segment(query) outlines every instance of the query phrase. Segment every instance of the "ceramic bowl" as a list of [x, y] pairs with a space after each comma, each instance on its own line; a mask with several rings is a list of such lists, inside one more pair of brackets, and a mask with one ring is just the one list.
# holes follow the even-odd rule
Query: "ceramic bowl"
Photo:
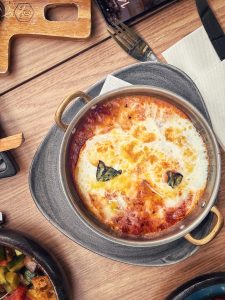
[[56, 294], [58, 298], [57, 300], [70, 300], [69, 295], [69, 285], [65, 275], [62, 269], [56, 260], [52, 255], [35, 241], [29, 237], [17, 231], [6, 229], [0, 228], [0, 245], [6, 246], [14, 248], [29, 256], [34, 258], [38, 264], [39, 264], [48, 276], [52, 283], [54, 287]]
[[214, 300], [225, 299], [225, 273], [219, 272], [221, 273], [213, 273], [200, 276], [189, 281], [178, 288], [169, 295], [166, 299], [167, 300]]

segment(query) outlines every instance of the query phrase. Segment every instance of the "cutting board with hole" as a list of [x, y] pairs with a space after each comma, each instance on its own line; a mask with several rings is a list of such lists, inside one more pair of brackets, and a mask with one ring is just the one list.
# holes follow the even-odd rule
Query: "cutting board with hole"
[[[10, 44], [13, 37], [27, 35], [36, 35], [54, 37], [59, 37], [79, 39], [88, 38], [91, 32], [91, 0], [18, 0], [16, 1], [0, 0], [1, 15], [2, 15], [0, 23], [0, 74], [6, 74], [9, 70]], [[59, 6], [71, 6], [76, 5], [78, 11], [77, 14], [77, 19], [72, 21], [51, 21], [46, 18], [46, 14], [49, 9]]]

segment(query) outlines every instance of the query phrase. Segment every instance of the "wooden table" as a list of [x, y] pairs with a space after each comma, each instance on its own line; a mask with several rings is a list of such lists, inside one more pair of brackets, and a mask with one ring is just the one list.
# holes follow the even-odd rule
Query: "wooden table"
[[[29, 192], [28, 181], [28, 171], [33, 157], [38, 146], [53, 123], [53, 117], [56, 108], [64, 96], [75, 90], [84, 90], [90, 85], [115, 70], [135, 62], [132, 58], [128, 57], [108, 36], [104, 22], [95, 6], [93, 12], [93, 31], [92, 36], [88, 41], [59, 40], [35, 38], [28, 37], [16, 40], [13, 45], [12, 62], [12, 72], [9, 76], [0, 78], [0, 123], [4, 128], [8, 136], [21, 131], [25, 133], [26, 141], [22, 147], [13, 153], [22, 170], [16, 177], [0, 180], [0, 210], [6, 213], [8, 220], [8, 227], [32, 234], [39, 241], [54, 253], [66, 270], [71, 281], [73, 293], [73, 299], [85, 300], [142, 299], [162, 299], [175, 288], [189, 279], [204, 273], [216, 271], [225, 271], [225, 228], [221, 231], [220, 235], [210, 244], [203, 247], [192, 257], [176, 265], [165, 267], [146, 267], [132, 266], [106, 259], [78, 246], [67, 238], [49, 223], [40, 213], [36, 207]], [[144, 20], [134, 26], [150, 44], [158, 55], [180, 39], [194, 30], [201, 25], [195, 6], [194, 0], [183, 0]], [[223, 171], [218, 205], [225, 216], [225, 152], [222, 155]], [[225, 0], [210, 0], [221, 23], [225, 30]]]

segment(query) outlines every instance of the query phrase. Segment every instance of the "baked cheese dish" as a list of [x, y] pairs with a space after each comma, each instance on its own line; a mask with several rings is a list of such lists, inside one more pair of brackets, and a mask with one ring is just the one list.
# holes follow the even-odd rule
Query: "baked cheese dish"
[[165, 100], [147, 96], [124, 96], [105, 102], [94, 107], [82, 118], [73, 135], [70, 146], [70, 161], [71, 171], [77, 192], [87, 208], [100, 222], [119, 234], [140, 237], [147, 237], [154, 233], [164, 230], [182, 220], [189, 214], [201, 197], [206, 186], [208, 171], [208, 157], [206, 147], [201, 136], [197, 131], [188, 116], [179, 109]]

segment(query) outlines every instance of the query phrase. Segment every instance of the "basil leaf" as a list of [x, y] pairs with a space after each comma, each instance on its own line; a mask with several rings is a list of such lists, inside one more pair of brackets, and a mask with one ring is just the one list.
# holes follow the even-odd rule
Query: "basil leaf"
[[106, 166], [103, 161], [99, 161], [97, 168], [96, 177], [97, 181], [101, 181], [104, 182], [108, 181], [113, 178], [121, 174], [122, 174], [122, 170], [118, 170], [118, 171], [111, 167]]
[[174, 188], [181, 184], [183, 177], [183, 175], [182, 174], [170, 171], [167, 172], [168, 179], [167, 184], [168, 182], [168, 185], [172, 187], [173, 188]]
[[100, 160], [97, 167], [97, 171], [96, 176], [97, 181], [101, 181], [100, 180], [102, 177], [105, 171], [105, 164], [101, 161]]

